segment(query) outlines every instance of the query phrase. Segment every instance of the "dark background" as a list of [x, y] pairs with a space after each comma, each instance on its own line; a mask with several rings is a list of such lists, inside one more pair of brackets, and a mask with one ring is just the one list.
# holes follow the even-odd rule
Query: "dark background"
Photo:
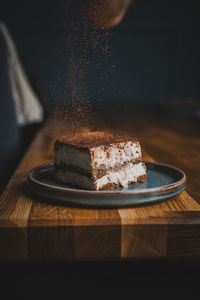
[[[123, 21], [117, 26], [109, 30], [101, 30], [92, 24], [77, 4], [80, 0], [61, 0], [57, 1], [37, 0], [0, 0], [0, 22], [5, 22], [16, 44], [19, 56], [32, 85], [39, 97], [45, 112], [45, 117], [53, 116], [58, 118], [63, 109], [69, 110], [71, 115], [70, 107], [80, 105], [87, 107], [89, 102], [89, 108], [84, 118], [89, 120], [92, 111], [108, 110], [112, 113], [112, 106], [118, 106], [137, 108], [161, 114], [166, 113], [193, 117], [199, 120], [200, 112], [200, 88], [199, 81], [200, 59], [200, 2], [196, 0], [135, 0], [129, 8]], [[34, 125], [22, 128], [17, 127], [14, 104], [9, 84], [7, 51], [2, 37], [0, 37], [0, 138], [2, 142], [0, 149], [0, 194], [12, 173], [39, 127]], [[79, 119], [75, 112], [74, 119]]]
[[[86, 114], [85, 119], [89, 119], [92, 111], [112, 110], [113, 105], [118, 106], [137, 108], [161, 114], [170, 112], [174, 116], [180, 115], [193, 117], [199, 120], [200, 112], [200, 88], [199, 81], [200, 59], [200, 2], [196, 0], [137, 0], [133, 1], [121, 23], [110, 30], [101, 30], [91, 23], [78, 4], [79, 0], [41, 0], [0, 0], [0, 22], [5, 22], [16, 44], [19, 56], [32, 85], [39, 97], [44, 109], [45, 117], [53, 116], [57, 118], [65, 106], [65, 111], [78, 105], [86, 106]], [[14, 103], [9, 84], [7, 51], [2, 37], [0, 38], [0, 138], [2, 142], [0, 149], [0, 194], [38, 129], [38, 124], [18, 129], [16, 122]], [[75, 112], [74, 119], [79, 119]], [[88, 102], [90, 103], [87, 113]]]
[[[131, 5], [123, 21], [110, 31], [109, 43], [112, 55], [109, 59], [104, 53], [98, 50], [98, 54], [91, 51], [87, 53], [90, 64], [89, 71], [83, 80], [88, 89], [87, 96], [92, 103], [100, 102], [103, 106], [105, 102], [114, 103], [122, 102], [146, 106], [158, 102], [165, 102], [174, 98], [183, 99], [190, 97], [199, 98], [200, 92], [199, 78], [200, 60], [200, 5], [198, 0], [135, 0]], [[78, 15], [73, 10], [68, 8], [69, 1], [65, 0], [54, 1], [22, 0], [15, 1], [7, 0], [1, 0], [0, 9], [0, 20], [6, 23], [17, 45], [18, 51], [27, 73], [37, 91], [41, 96], [45, 106], [68, 101], [68, 92], [69, 86], [67, 80], [69, 72], [69, 61], [73, 41], [68, 41], [66, 37], [72, 28], [71, 25], [74, 20], [78, 23]], [[101, 56], [103, 66], [97, 73], [96, 68]], [[110, 73], [110, 65], [115, 64], [114, 72]], [[84, 47], [82, 41], [74, 47]], [[108, 78], [104, 78], [106, 73]]]
[[[16, 43], [17, 49], [25, 70], [46, 111], [51, 109], [60, 104], [68, 105], [73, 87], [70, 80], [70, 76], [74, 76], [69, 62], [71, 57], [72, 49], [75, 53], [77, 63], [81, 70], [85, 68], [84, 62], [91, 62], [83, 78], [79, 78], [78, 85], [83, 93], [83, 101], [89, 99], [94, 107], [100, 105], [106, 108], [110, 104], [117, 104], [139, 106], [143, 108], [154, 109], [159, 106], [161, 110], [166, 108], [168, 103], [174, 99], [178, 99], [180, 104], [189, 98], [199, 103], [200, 89], [199, 81], [200, 59], [200, 5], [198, 0], [135, 0], [130, 7], [124, 19], [119, 26], [113, 28], [105, 38], [109, 43], [111, 51], [102, 52], [101, 48], [104, 42], [100, 43], [98, 50], [87, 50], [82, 64], [78, 57], [82, 55], [81, 50], [87, 48], [85, 41], [81, 36], [82, 30], [75, 34], [77, 43], [67, 37], [72, 28], [73, 20], [81, 29], [81, 25], [85, 26], [81, 16], [79, 20], [75, 5], [68, 9], [68, 0], [53, 1], [41, 0], [0, 0], [0, 22], [5, 22]], [[161, 299], [189, 299], [200, 299], [194, 295], [198, 289], [199, 275], [199, 262], [182, 262], [173, 261], [164, 263], [158, 262], [128, 262], [122, 264], [104, 263], [84, 264], [63, 263], [56, 265], [34, 264], [30, 265], [10, 264], [1, 265], [1, 274], [4, 280], [1, 289], [5, 289], [8, 295], [13, 293], [23, 299], [44, 298], [51, 295], [55, 298], [62, 293], [67, 297], [71, 293], [76, 295], [80, 291], [83, 299], [91, 292], [94, 299], [103, 298], [109, 295], [109, 299], [120, 295], [122, 299], [133, 299], [136, 294], [139, 300], [144, 295], [149, 298], [157, 296]], [[0, 191], [5, 184], [35, 133], [39, 127], [23, 128], [19, 131], [17, 127], [11, 93], [8, 88], [7, 72], [2, 71], [7, 69], [5, 51], [0, 52], [5, 63], [0, 72], [0, 138], [4, 147], [0, 147], [1, 166], [0, 179]], [[75, 100], [78, 101], [79, 95], [75, 93]], [[111, 67], [114, 63], [115, 67], [111, 73]], [[79, 67], [74, 74], [78, 76]], [[5, 282], [9, 283], [8, 289]], [[104, 37], [103, 32], [99, 35]]]

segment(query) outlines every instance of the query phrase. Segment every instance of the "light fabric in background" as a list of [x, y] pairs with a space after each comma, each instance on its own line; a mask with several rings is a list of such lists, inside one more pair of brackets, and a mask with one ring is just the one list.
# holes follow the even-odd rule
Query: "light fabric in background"
[[16, 112], [17, 120], [17, 124], [20, 126], [24, 126], [29, 124], [41, 122], [43, 119], [43, 109], [40, 103], [38, 98], [34, 92], [28, 80], [22, 65], [19, 59], [15, 45], [13, 40], [8, 30], [8, 29], [4, 23], [0, 23], [0, 30], [2, 33], [7, 47], [9, 64], [9, 72], [11, 92], [15, 103]]

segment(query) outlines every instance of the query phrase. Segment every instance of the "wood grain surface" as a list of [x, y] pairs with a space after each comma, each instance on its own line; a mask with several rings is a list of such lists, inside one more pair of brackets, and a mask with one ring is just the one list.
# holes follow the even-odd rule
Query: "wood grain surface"
[[[81, 208], [69, 206], [60, 206], [55, 202], [49, 201], [32, 195], [27, 184], [26, 177], [29, 170], [41, 164], [51, 162], [53, 158], [53, 144], [58, 135], [72, 131], [69, 122], [48, 121], [38, 134], [14, 174], [0, 199], [0, 261], [7, 261], [63, 260], [86, 259], [115, 259], [141, 257], [200, 257], [200, 151], [199, 124], [186, 120], [169, 117], [152, 116], [148, 114], [142, 115], [131, 113], [124, 113], [116, 111], [110, 119], [109, 114], [104, 113], [103, 117], [97, 116], [95, 122], [95, 129], [130, 134], [141, 139], [145, 160], [170, 164], [183, 170], [187, 177], [187, 189], [179, 195], [169, 200], [152, 205], [140, 206], [134, 208], [106, 209]], [[78, 128], [77, 130], [88, 130], [88, 128]]]

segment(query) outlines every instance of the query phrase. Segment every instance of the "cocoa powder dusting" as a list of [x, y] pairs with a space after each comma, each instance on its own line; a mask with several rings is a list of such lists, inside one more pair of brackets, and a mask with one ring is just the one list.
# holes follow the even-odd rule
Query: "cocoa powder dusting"
[[124, 145], [120, 145], [120, 143], [122, 143], [130, 141], [139, 143], [139, 140], [134, 138], [130, 136], [123, 136], [116, 134], [110, 134], [103, 132], [84, 132], [86, 133], [69, 134], [64, 136], [60, 136], [57, 141], [57, 143], [67, 144], [70, 145], [74, 146], [78, 148], [85, 148], [89, 149], [91, 148], [100, 146], [104, 146], [104, 151], [106, 151], [106, 148], [111, 144], [118, 144], [118, 148], [122, 147], [123, 149]]
[[61, 130], [63, 132], [65, 127], [67, 132], [73, 133], [87, 130], [96, 129], [94, 123], [95, 113], [98, 103], [93, 98], [95, 105], [92, 104], [90, 97], [87, 83], [88, 75], [90, 75], [90, 68], [93, 68], [95, 60], [95, 72], [100, 72], [104, 78], [109, 79], [109, 75], [113, 73], [115, 65], [114, 60], [111, 65], [107, 64], [108, 57], [111, 57], [111, 51], [110, 42], [111, 36], [110, 31], [103, 28], [93, 23], [84, 12], [81, 5], [77, 6], [77, 1], [72, 0], [67, 2], [66, 13], [66, 20], [64, 36], [66, 48], [66, 72], [65, 89], [61, 103], [55, 107], [50, 116], [58, 126], [62, 127]]

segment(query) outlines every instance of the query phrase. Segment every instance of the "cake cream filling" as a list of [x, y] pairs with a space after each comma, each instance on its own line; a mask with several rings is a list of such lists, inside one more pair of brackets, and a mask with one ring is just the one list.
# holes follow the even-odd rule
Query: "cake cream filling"
[[92, 149], [91, 150], [93, 157], [94, 165], [95, 167], [99, 167], [100, 165], [104, 165], [107, 169], [112, 168], [116, 165], [122, 164], [123, 162], [127, 162], [132, 160], [141, 158], [141, 148], [139, 143], [138, 142], [132, 143], [134, 142], [124, 142], [126, 143], [114, 144], [113, 144], [105, 150], [104, 151], [104, 146]]
[[78, 167], [82, 169], [89, 170], [93, 167], [98, 168], [103, 165], [106, 169], [113, 168], [118, 165], [128, 162], [132, 160], [136, 160], [141, 158], [141, 148], [139, 142], [125, 142], [127, 143], [112, 144], [108, 147], [102, 146], [90, 149], [90, 151], [84, 150], [84, 151], [68, 145], [61, 145], [55, 149], [55, 165], [59, 166], [61, 164], [69, 165]]
[[55, 175], [58, 180], [64, 183], [72, 183], [70, 184], [81, 186], [85, 188], [99, 190], [103, 188], [107, 185], [113, 184], [117, 186], [121, 186], [126, 187], [132, 182], [132, 183], [137, 182], [137, 181], [140, 176], [144, 176], [146, 173], [146, 168], [143, 162], [136, 164], [129, 164], [123, 167], [120, 171], [114, 172], [110, 171], [104, 176], [94, 181], [92, 177], [88, 177], [80, 173], [69, 170], [56, 169], [55, 171]]
[[145, 165], [141, 162], [140, 163], [133, 165], [134, 164], [129, 164], [123, 168], [119, 171], [115, 172], [109, 172], [104, 176], [96, 180], [96, 182], [97, 190], [106, 185], [111, 183], [115, 184], [119, 186], [128, 187], [129, 183], [132, 182], [137, 182], [137, 178], [146, 174], [146, 169]]

